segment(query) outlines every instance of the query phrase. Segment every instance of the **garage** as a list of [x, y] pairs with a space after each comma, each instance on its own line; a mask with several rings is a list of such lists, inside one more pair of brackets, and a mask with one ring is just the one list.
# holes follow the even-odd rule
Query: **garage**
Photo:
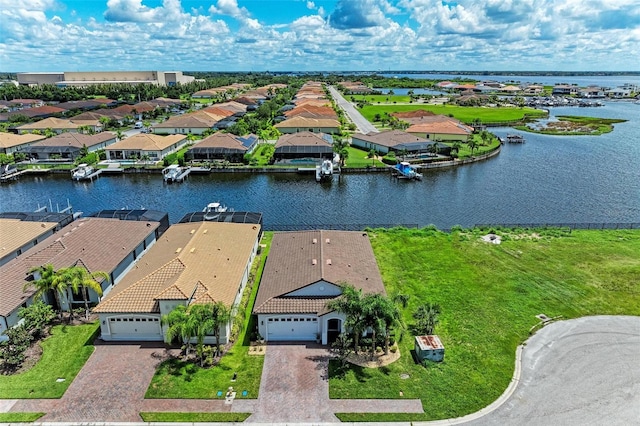
[[266, 319], [266, 336], [264, 336], [267, 341], [312, 341], [316, 340], [319, 331], [318, 324], [318, 318], [309, 316], [280, 316], [276, 317], [271, 317]]
[[109, 338], [107, 339], [103, 332], [105, 340], [142, 340], [163, 341], [160, 319], [158, 317], [144, 316], [130, 316], [120, 316], [108, 318], [109, 330]]

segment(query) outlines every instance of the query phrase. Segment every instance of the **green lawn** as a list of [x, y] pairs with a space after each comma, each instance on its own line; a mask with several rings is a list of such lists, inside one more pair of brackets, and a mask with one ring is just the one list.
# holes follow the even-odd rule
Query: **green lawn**
[[252, 413], [220, 412], [211, 412], [197, 413], [189, 412], [185, 413], [175, 412], [141, 412], [140, 415], [144, 422], [177, 422], [182, 423], [191, 422], [195, 423], [200, 422], [242, 422], [248, 418]]
[[[94, 350], [93, 341], [98, 331], [98, 323], [76, 326], [66, 326], [62, 325], [53, 327], [51, 336], [42, 342], [43, 352], [42, 358], [35, 366], [25, 373], [9, 376], [0, 376], [0, 399], [60, 398], [66, 390]], [[60, 378], [66, 379], [60, 383], [56, 380]]]
[[12, 412], [8, 413], [0, 413], [0, 423], [24, 423], [33, 422], [41, 417], [46, 413], [17, 413]]
[[515, 126], [516, 129], [534, 133], [575, 136], [578, 135], [599, 135], [613, 131], [613, 124], [627, 121], [622, 119], [609, 119], [593, 117], [571, 116], [557, 116], [558, 121], [554, 122], [550, 122], [545, 126], [541, 128], [534, 128], [527, 125], [523, 125]]
[[354, 147], [348, 147], [349, 155], [345, 162], [345, 168], [355, 168], [378, 167], [385, 167], [387, 166], [378, 159], [374, 160], [367, 158], [370, 152]]
[[434, 105], [412, 104], [410, 105], [366, 105], [359, 110], [363, 116], [373, 123], [376, 114], [384, 115], [384, 113], [401, 112], [420, 110], [425, 110], [430, 111], [436, 114], [450, 115], [459, 120], [466, 123], [472, 123], [476, 118], [485, 123], [515, 121], [521, 120], [525, 114], [542, 117], [548, 115], [543, 111], [527, 107], [523, 108], [505, 107], [486, 108], [480, 107], [466, 107], [451, 105]]
[[[479, 238], [488, 232], [474, 231], [443, 233], [437, 231], [393, 229], [388, 231], [376, 230], [369, 233], [388, 294], [399, 292], [411, 295], [408, 308], [403, 311], [405, 321], [411, 326], [411, 314], [419, 304], [428, 301], [440, 304], [442, 311], [437, 331], [446, 349], [445, 362], [429, 364], [428, 368], [415, 364], [412, 356], [413, 342], [411, 333], [407, 332], [400, 345], [402, 355], [400, 361], [380, 369], [351, 368], [343, 375], [337, 374], [332, 363], [330, 375], [330, 398], [402, 398], [421, 398], [426, 415], [403, 415], [403, 421], [445, 419], [469, 414], [489, 405], [505, 390], [513, 374], [516, 347], [527, 339], [530, 328], [539, 322], [535, 315], [543, 313], [550, 317], [561, 316], [568, 318], [599, 314], [640, 315], [640, 231], [574, 231], [569, 234], [554, 230], [539, 230], [540, 238], [522, 230], [509, 233], [500, 245], [483, 243]], [[400, 418], [383, 414], [341, 414], [342, 421], [380, 421]], [[410, 374], [410, 379], [399, 379], [402, 373]]]
[[[254, 264], [255, 280], [245, 312], [245, 321], [244, 326], [236, 342], [230, 351], [225, 354], [218, 365], [210, 368], [201, 368], [193, 364], [174, 359], [167, 360], [158, 367], [145, 396], [147, 398], [170, 398], [203, 399], [224, 398], [217, 396], [218, 391], [225, 392], [230, 385], [238, 392], [236, 398], [244, 398], [253, 399], [257, 398], [258, 394], [264, 358], [263, 356], [248, 355], [250, 343], [248, 330], [253, 330], [255, 318], [251, 314], [264, 264], [269, 250], [272, 233], [266, 233], [260, 243], [267, 245], [256, 259]], [[230, 381], [235, 372], [237, 376], [235, 383]], [[247, 396], [242, 395], [243, 390], [247, 390]]]

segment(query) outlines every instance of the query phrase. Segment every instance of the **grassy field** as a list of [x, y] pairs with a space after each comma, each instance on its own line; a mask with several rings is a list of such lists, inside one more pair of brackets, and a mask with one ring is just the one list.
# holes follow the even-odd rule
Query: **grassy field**
[[198, 413], [188, 412], [184, 413], [176, 412], [141, 412], [140, 415], [144, 422], [176, 422], [181, 423], [216, 422], [243, 422], [252, 414], [248, 413], [224, 412], [210, 412]]
[[[330, 375], [330, 398], [420, 398], [426, 414], [399, 417], [382, 414], [340, 414], [342, 421], [429, 420], [457, 417], [474, 412], [490, 404], [505, 390], [513, 374], [516, 347], [528, 338], [530, 328], [539, 322], [535, 315], [543, 313], [550, 317], [570, 318], [599, 314], [640, 315], [640, 231], [577, 231], [541, 230], [537, 233], [515, 230], [505, 234], [501, 245], [483, 243], [479, 238], [487, 232], [471, 231], [443, 233], [437, 231], [396, 229], [371, 231], [371, 239], [388, 294], [401, 293], [410, 294], [409, 306], [403, 312], [404, 319], [410, 327], [413, 321], [411, 315], [418, 305], [427, 301], [440, 304], [442, 311], [437, 331], [446, 349], [444, 362], [431, 364], [426, 368], [415, 363], [412, 356], [413, 340], [409, 330], [399, 345], [402, 355], [400, 361], [380, 369], [353, 368], [339, 375], [332, 363]], [[410, 379], [400, 380], [400, 374], [408, 374]]]
[[436, 114], [450, 115], [459, 120], [466, 123], [470, 123], [479, 118], [483, 123], [508, 122], [521, 120], [525, 115], [542, 117], [547, 115], [544, 111], [526, 107], [525, 108], [503, 107], [490, 108], [478, 107], [466, 107], [451, 105], [435, 105], [412, 104], [408, 105], [366, 105], [359, 110], [363, 116], [373, 123], [376, 114], [384, 115], [384, 113], [401, 112], [420, 110], [425, 110], [430, 111]]
[[[93, 341], [98, 331], [98, 323], [76, 326], [66, 326], [62, 325], [53, 327], [51, 336], [42, 342], [43, 353], [41, 359], [35, 366], [25, 373], [9, 376], [0, 375], [0, 399], [60, 398], [66, 390], [94, 350]], [[61, 377], [64, 381], [58, 382]]]
[[[171, 359], [162, 363], [158, 368], [145, 395], [146, 398], [168, 398], [203, 399], [224, 398], [216, 396], [219, 390], [225, 392], [229, 386], [233, 386], [237, 392], [237, 398], [256, 399], [258, 394], [264, 358], [263, 356], [248, 355], [250, 343], [249, 332], [255, 328], [255, 318], [251, 316], [251, 312], [257, 292], [258, 286], [270, 244], [272, 233], [264, 236], [261, 243], [268, 245], [261, 253], [254, 265], [255, 279], [245, 313], [246, 321], [237, 341], [233, 346], [222, 358], [219, 364], [210, 368], [202, 368], [192, 363], [188, 363], [175, 359]], [[237, 376], [235, 383], [230, 381], [235, 372]], [[244, 390], [248, 391], [246, 397], [241, 394]]]
[[377, 159], [373, 160], [368, 158], [369, 152], [350, 146], [348, 149], [349, 153], [349, 157], [345, 160], [345, 168], [355, 168], [378, 167], [386, 167], [386, 165]]
[[0, 413], [0, 423], [28, 423], [33, 422], [41, 417], [46, 413], [15, 413], [12, 412], [8, 413]]

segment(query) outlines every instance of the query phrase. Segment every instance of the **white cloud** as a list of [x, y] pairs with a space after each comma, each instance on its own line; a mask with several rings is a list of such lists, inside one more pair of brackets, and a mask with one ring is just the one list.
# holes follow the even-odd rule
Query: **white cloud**
[[309, 9], [314, 10], [316, 7], [315, 3], [312, 1], [307, 1], [306, 3], [306, 7]]

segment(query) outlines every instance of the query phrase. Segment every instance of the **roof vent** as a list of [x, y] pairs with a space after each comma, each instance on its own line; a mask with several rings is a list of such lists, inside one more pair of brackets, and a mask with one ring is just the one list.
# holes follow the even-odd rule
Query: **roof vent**
[[312, 241], [313, 244], [317, 244], [317, 240], [315, 237]]
[[316, 265], [317, 263], [317, 259], [312, 259], [312, 265]]
[[192, 229], [190, 232], [190, 234], [194, 234], [195, 233], [195, 229]]
[[328, 244], [330, 244], [330, 239], [328, 238], [324, 241]]
[[203, 232], [203, 234], [207, 234], [208, 230], [209, 229], [205, 229]]
[[331, 265], [332, 263], [331, 259], [327, 259], [326, 262], [327, 265]]
[[180, 253], [182, 249], [182, 247], [181, 249], [180, 247], [176, 249], [175, 253]]
[[190, 249], [190, 253], [194, 253], [196, 249], [195, 247], [194, 247]]

